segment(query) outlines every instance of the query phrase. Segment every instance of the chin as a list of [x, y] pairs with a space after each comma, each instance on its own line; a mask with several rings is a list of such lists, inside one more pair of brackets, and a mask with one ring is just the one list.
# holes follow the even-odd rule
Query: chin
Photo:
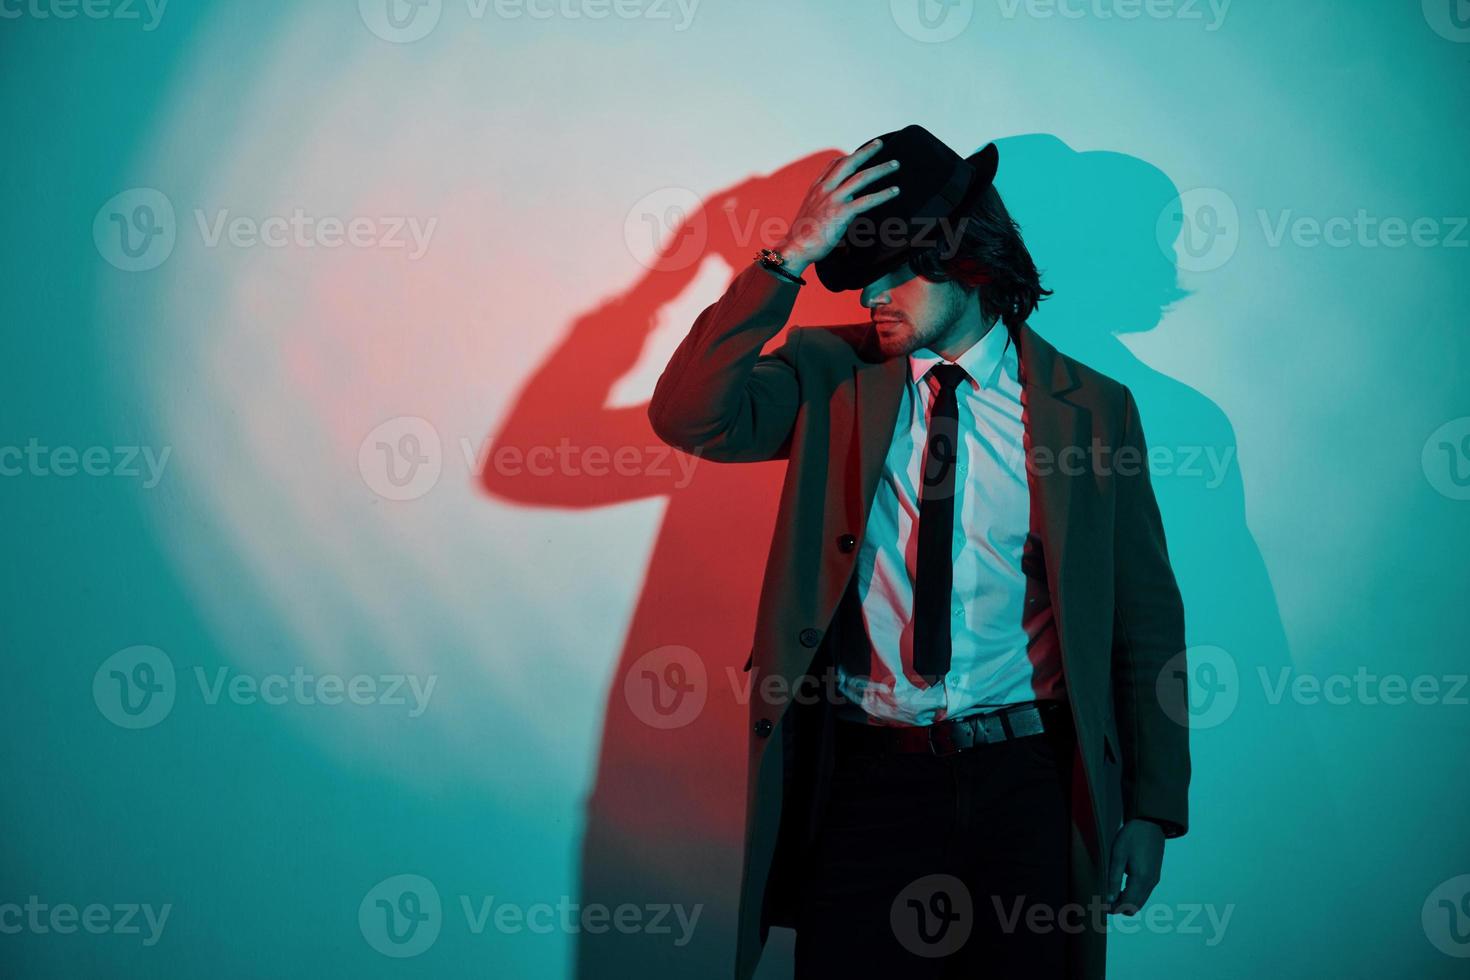
[[911, 329], [904, 329], [897, 332], [878, 332], [877, 337], [878, 348], [881, 353], [887, 356], [907, 355], [920, 346], [914, 333]]

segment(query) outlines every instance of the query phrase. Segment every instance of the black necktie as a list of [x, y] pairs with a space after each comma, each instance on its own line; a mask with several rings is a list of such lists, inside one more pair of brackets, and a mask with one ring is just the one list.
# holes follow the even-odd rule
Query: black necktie
[[932, 686], [948, 672], [951, 660], [952, 539], [954, 534], [954, 505], [959, 436], [956, 387], [968, 376], [960, 365], [940, 362], [928, 372], [938, 381], [938, 390], [931, 410], [921, 480], [914, 604], [913, 652], [914, 670]]

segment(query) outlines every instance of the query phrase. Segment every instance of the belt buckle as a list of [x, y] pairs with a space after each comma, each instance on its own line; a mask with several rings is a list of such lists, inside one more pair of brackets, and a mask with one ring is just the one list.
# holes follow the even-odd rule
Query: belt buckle
[[[940, 722], [929, 726], [927, 741], [930, 752], [936, 756], [947, 756], [972, 748], [977, 744], [976, 732], [971, 719], [962, 719], [957, 722]], [[944, 733], [943, 739], [944, 745], [943, 751], [936, 743], [935, 734], [942, 729]]]

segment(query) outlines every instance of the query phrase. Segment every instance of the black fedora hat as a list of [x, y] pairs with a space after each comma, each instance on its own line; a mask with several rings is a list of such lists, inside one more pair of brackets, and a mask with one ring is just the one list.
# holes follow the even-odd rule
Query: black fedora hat
[[912, 255], [936, 246], [948, 246], [961, 230], [958, 223], [993, 180], [998, 164], [998, 150], [992, 142], [965, 159], [921, 126], [913, 125], [881, 136], [882, 148], [858, 169], [864, 169], [895, 159], [900, 161], [899, 169], [860, 189], [853, 197], [862, 197], [896, 183], [901, 186], [900, 194], [856, 216], [832, 251], [814, 265], [817, 277], [825, 288], [834, 292], [861, 288], [901, 267]]

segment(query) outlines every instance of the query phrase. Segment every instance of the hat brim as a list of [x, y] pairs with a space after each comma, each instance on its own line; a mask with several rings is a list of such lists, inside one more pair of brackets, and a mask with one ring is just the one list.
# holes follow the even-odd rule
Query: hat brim
[[972, 184], [982, 186], [990, 184], [993, 180], [998, 168], [998, 147], [991, 141], [975, 153], [965, 159], [976, 171]]

